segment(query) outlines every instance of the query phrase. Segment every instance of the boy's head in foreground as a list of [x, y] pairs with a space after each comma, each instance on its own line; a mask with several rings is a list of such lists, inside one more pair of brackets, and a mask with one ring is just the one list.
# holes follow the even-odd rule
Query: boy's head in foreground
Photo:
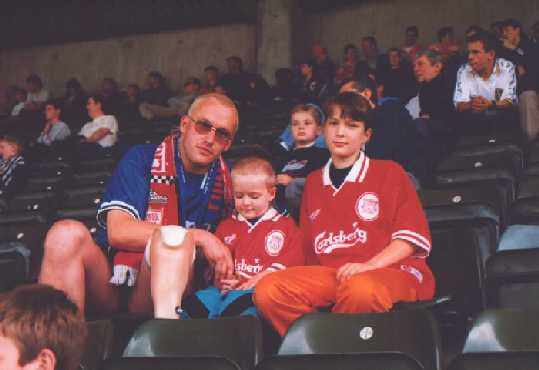
[[247, 220], [255, 219], [262, 216], [271, 206], [272, 202], [275, 197], [275, 173], [271, 164], [266, 160], [260, 157], [255, 156], [251, 156], [240, 160], [235, 164], [231, 172], [233, 192], [236, 211]]
[[63, 292], [49, 286], [36, 284], [21, 286], [0, 296], [0, 370], [77, 370], [85, 343], [87, 330], [85, 321], [80, 315], [75, 304], [69, 300]]

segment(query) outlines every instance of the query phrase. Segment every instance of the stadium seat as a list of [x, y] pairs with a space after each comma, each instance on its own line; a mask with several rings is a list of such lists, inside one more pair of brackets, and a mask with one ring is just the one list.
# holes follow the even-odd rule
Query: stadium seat
[[10, 290], [21, 284], [27, 282], [29, 278], [30, 260], [30, 250], [23, 244], [19, 242], [0, 242], [0, 292], [5, 292]]
[[506, 370], [510, 369], [527, 370], [537, 369], [539, 362], [539, 322], [537, 318], [539, 310], [486, 310], [475, 320], [466, 340], [461, 354], [452, 361], [449, 370], [470, 370], [474, 369], [489, 370]]
[[84, 160], [79, 162], [75, 169], [75, 173], [80, 174], [84, 174], [93, 172], [104, 171], [112, 171], [115, 167], [117, 163], [116, 159], [110, 158], [100, 158], [102, 159]]
[[513, 144], [520, 145], [520, 139], [517, 134], [511, 133], [497, 133], [497, 134], [481, 136], [466, 136], [459, 139], [457, 143], [457, 147], [458, 149], [482, 147], [487, 146], [496, 146], [508, 144]]
[[58, 177], [33, 177], [29, 178], [24, 191], [25, 193], [36, 192], [50, 192], [57, 193], [61, 191], [63, 187], [64, 181], [63, 177]]
[[31, 264], [30, 268], [31, 274], [35, 272], [40, 262], [43, 250], [42, 245], [50, 223], [39, 213], [27, 213], [12, 215], [0, 215], [0, 242], [12, 242], [17, 241], [25, 245], [31, 252]]
[[512, 204], [510, 212], [510, 222], [513, 224], [539, 224], [539, 176], [528, 176], [520, 180], [517, 195], [516, 201]]
[[450, 206], [431, 207], [425, 210], [430, 227], [432, 239], [432, 250], [427, 261], [433, 272], [436, 280], [436, 297], [447, 296], [451, 297], [451, 301], [434, 311], [440, 323], [445, 338], [454, 338], [464, 335], [467, 324], [471, 317], [484, 308], [486, 304], [484, 284], [485, 276], [484, 266], [488, 258], [495, 252], [498, 238], [499, 218], [490, 206], [463, 205], [458, 207]]
[[100, 370], [102, 367], [102, 361], [109, 357], [112, 346], [113, 332], [113, 327], [111, 321], [107, 320], [98, 320], [96, 321], [91, 321], [87, 322], [88, 333], [86, 345], [81, 360], [81, 369], [90, 370]]
[[381, 369], [440, 369], [440, 339], [436, 322], [431, 314], [424, 310], [402, 310], [383, 313], [351, 314], [316, 313], [304, 315], [293, 323], [286, 334], [277, 355], [264, 359], [256, 369], [313, 369]]
[[[189, 358], [161, 358], [153, 357], [112, 359], [105, 361], [102, 370], [243, 370], [235, 363], [225, 358], [198, 357], [194, 356]], [[249, 370], [254, 368], [250, 367], [244, 369]]]
[[105, 185], [112, 174], [112, 171], [96, 171], [94, 172], [90, 172], [84, 173], [74, 174], [70, 180], [69, 184], [71, 188], [76, 188], [92, 186], [101, 186]]
[[507, 151], [509, 152], [501, 152], [474, 154], [469, 155], [465, 152], [455, 153], [441, 162], [437, 169], [438, 173], [443, 172], [463, 170], [488, 169], [505, 169], [515, 176], [519, 176], [523, 166], [523, 157], [521, 152]]
[[503, 233], [497, 248], [497, 252], [507, 250], [516, 250], [534, 248], [539, 248], [539, 225], [510, 225]]
[[56, 194], [52, 192], [39, 192], [35, 193], [20, 194], [14, 197], [8, 202], [8, 213], [11, 214], [25, 212], [34, 212], [39, 213], [48, 218], [54, 211], [57, 207], [57, 201]]
[[261, 358], [262, 349], [260, 321], [253, 317], [237, 317], [211, 320], [198, 319], [186, 320], [151, 320], [144, 323], [138, 328], [125, 349], [123, 357], [177, 357], [186, 359], [186, 364], [190, 364], [192, 369], [203, 368], [196, 364], [195, 358], [216, 359], [226, 359], [232, 362], [242, 369], [252, 369]]
[[60, 204], [59, 204], [62, 209], [75, 209], [95, 207], [100, 203], [102, 195], [106, 187], [102, 186], [94, 186], [81, 188], [71, 189], [66, 190], [63, 194], [60, 200]]
[[458, 208], [466, 208], [471, 209], [476, 208], [479, 214], [482, 208], [491, 208], [500, 218], [500, 224], [504, 226], [507, 215], [506, 200], [504, 200], [499, 188], [490, 186], [484, 186], [481, 184], [468, 184], [466, 185], [449, 186], [438, 189], [427, 189], [419, 191], [419, 197], [424, 208], [442, 207], [451, 206]]
[[525, 308], [532, 307], [539, 308], [539, 240], [535, 240], [537, 248], [501, 251], [492, 256], [487, 262], [486, 269], [486, 275], [487, 299], [489, 307], [510, 308]]
[[30, 172], [33, 176], [48, 177], [63, 177], [71, 175], [72, 168], [70, 164], [62, 160], [57, 160], [55, 161], [49, 161], [41, 163], [36, 163], [30, 167]]
[[436, 176], [436, 182], [439, 187], [445, 187], [449, 186], [474, 184], [479, 186], [490, 187], [497, 187], [500, 191], [500, 196], [503, 197], [507, 207], [514, 201], [516, 194], [516, 177], [506, 169], [487, 169], [479, 168], [479, 169], [468, 171], [454, 171], [439, 173]]

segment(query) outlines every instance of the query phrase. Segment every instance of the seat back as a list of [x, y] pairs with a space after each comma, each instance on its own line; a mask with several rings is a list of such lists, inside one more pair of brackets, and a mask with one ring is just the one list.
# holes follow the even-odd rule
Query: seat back
[[0, 242], [0, 292], [6, 292], [28, 281], [30, 264], [30, 251], [24, 244], [17, 242]]
[[433, 369], [425, 367], [412, 358], [403, 355], [399, 353], [366, 353], [360, 355], [350, 354], [300, 355], [275, 356], [266, 358], [257, 366], [256, 370], [325, 370], [329, 369], [350, 370], [416, 370]]
[[242, 370], [237, 364], [225, 358], [213, 358], [209, 356], [207, 357], [171, 358], [144, 357], [112, 359], [105, 361], [101, 370]]
[[506, 370], [510, 369], [527, 370], [536, 370], [539, 363], [539, 352], [500, 352], [498, 353], [489, 353], [485, 354], [481, 353], [472, 353], [459, 355], [453, 360], [447, 370]]
[[111, 321], [107, 320], [99, 320], [87, 322], [88, 334], [85, 348], [81, 360], [81, 368], [87, 370], [100, 370], [102, 367], [102, 362], [108, 357], [111, 350], [113, 334], [113, 327]]
[[490, 307], [511, 308], [539, 308], [539, 248], [528, 249], [500, 251], [488, 259], [486, 267], [488, 304]]
[[62, 198], [60, 202], [60, 207], [64, 209], [71, 209], [97, 207], [101, 200], [101, 196], [105, 190], [105, 186], [92, 186], [88, 187], [73, 189], [69, 189], [64, 192]]
[[436, 322], [430, 313], [425, 310], [416, 310], [401, 310], [384, 313], [354, 314], [326, 314], [322, 313], [306, 314], [292, 324], [285, 336], [278, 352], [278, 356], [303, 355], [356, 355], [359, 362], [363, 354], [378, 355], [379, 361], [383, 361], [384, 354], [393, 354], [387, 358], [394, 362], [394, 353], [404, 358], [411, 359], [427, 369], [440, 369], [440, 338]]
[[539, 313], [538, 309], [521, 310], [495, 309], [491, 309], [483, 312], [475, 319], [466, 339], [462, 353], [466, 354], [471, 353], [514, 352], [539, 352], [539, 320], [537, 320]]
[[490, 152], [484, 153], [464, 152], [456, 153], [442, 161], [436, 170], [440, 172], [462, 170], [489, 169], [504, 169], [517, 176], [521, 173], [523, 166], [523, 156], [521, 151], [519, 152], [508, 151], [506, 152]]
[[46, 217], [49, 217], [57, 207], [57, 199], [55, 193], [46, 191], [44, 192], [21, 194], [14, 197], [8, 202], [8, 211], [10, 214], [24, 212], [34, 212], [39, 213]]
[[124, 352], [124, 357], [193, 357], [224, 358], [236, 364], [242, 369], [251, 369], [260, 361], [262, 349], [260, 321], [253, 317], [236, 317], [211, 320], [202, 319], [184, 320], [150, 320], [140, 326], [130, 340]]

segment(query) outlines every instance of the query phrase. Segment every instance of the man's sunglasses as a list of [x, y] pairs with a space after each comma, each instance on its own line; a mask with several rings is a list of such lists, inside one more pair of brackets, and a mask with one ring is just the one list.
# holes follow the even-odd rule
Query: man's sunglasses
[[217, 128], [209, 121], [205, 119], [201, 119], [197, 120], [189, 116], [187, 116], [190, 120], [194, 122], [194, 126], [197, 133], [201, 135], [206, 135], [213, 131], [215, 132], [215, 136], [216, 140], [220, 142], [225, 144], [229, 143], [232, 139], [233, 134], [223, 128]]

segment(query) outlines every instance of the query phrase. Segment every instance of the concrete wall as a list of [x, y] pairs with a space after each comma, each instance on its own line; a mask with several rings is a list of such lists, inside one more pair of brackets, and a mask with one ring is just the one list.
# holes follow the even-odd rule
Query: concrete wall
[[191, 76], [202, 76], [204, 67], [212, 63], [224, 71], [226, 66], [225, 57], [236, 54], [242, 58], [247, 69], [255, 69], [255, 25], [238, 24], [155, 34], [133, 36], [99, 41], [85, 42], [18, 50], [11, 50], [0, 53], [0, 81], [3, 86], [14, 84], [23, 85], [26, 77], [32, 71], [41, 76], [47, 88], [57, 96], [63, 94], [65, 81], [71, 77], [77, 77], [88, 91], [98, 87], [104, 77], [113, 77], [122, 85], [136, 82], [143, 86], [145, 75], [152, 70], [158, 70], [166, 76], [172, 88], [177, 88], [184, 79]]
[[437, 30], [442, 26], [454, 26], [457, 38], [462, 40], [464, 31], [470, 24], [478, 24], [487, 28], [491, 22], [511, 17], [518, 19], [527, 27], [539, 20], [539, 0], [380, 0], [363, 0], [357, 5], [344, 8], [332, 12], [307, 16], [306, 24], [306, 35], [302, 45], [298, 45], [302, 50], [300, 54], [306, 55], [310, 44], [314, 41], [318, 41], [327, 47], [330, 54], [336, 62], [340, 62], [344, 45], [351, 42], [358, 46], [362, 36], [374, 35], [377, 39], [382, 50], [402, 44], [405, 27], [416, 24], [420, 30], [420, 44], [427, 45], [435, 40]]

